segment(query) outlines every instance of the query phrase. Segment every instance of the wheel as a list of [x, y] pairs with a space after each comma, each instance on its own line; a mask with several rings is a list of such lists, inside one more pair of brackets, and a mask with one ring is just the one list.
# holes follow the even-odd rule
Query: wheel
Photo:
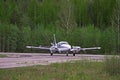
[[66, 56], [68, 56], [68, 52], [66, 52]]
[[68, 56], [68, 53], [65, 55]]
[[51, 56], [53, 56], [53, 53], [51, 53]]
[[73, 56], [75, 56], [75, 53], [73, 53]]

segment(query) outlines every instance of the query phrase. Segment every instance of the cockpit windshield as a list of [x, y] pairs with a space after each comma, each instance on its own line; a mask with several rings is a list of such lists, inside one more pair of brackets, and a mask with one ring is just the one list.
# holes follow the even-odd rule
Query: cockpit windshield
[[57, 44], [59, 45], [68, 44], [68, 42], [62, 41]]

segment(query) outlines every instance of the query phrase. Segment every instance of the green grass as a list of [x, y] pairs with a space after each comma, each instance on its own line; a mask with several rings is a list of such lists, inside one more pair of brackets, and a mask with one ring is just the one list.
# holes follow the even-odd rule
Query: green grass
[[111, 75], [120, 75], [120, 55], [119, 57], [115, 56], [111, 58], [107, 58], [106, 56], [105, 64], [104, 67], [105, 71]]
[[8, 56], [4, 54], [0, 54], [0, 58], [3, 58]]
[[24, 67], [20, 68], [6, 69], [0, 69], [0, 80], [120, 80], [120, 76], [112, 76], [104, 72], [103, 68], [103, 64], [105, 63], [99, 62], [83, 62], [77, 61], [79, 62], [71, 63], [63, 63], [61, 64], [57, 63], [46, 66], [40, 66]]

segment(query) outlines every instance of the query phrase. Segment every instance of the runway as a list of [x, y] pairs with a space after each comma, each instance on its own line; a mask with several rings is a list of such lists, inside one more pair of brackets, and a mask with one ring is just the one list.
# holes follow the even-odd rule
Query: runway
[[8, 57], [0, 58], [0, 68], [8, 68], [21, 67], [26, 66], [41, 65], [48, 65], [52, 63], [58, 63], [69, 62], [67, 61], [73, 62], [77, 60], [82, 60], [97, 61], [103, 61], [106, 55], [97, 55], [81, 54], [76, 54], [76, 56], [74, 56], [71, 54], [68, 55], [70, 56], [66, 56], [66, 54], [55, 54], [52, 56], [51, 57], [49, 53], [0, 53], [1, 54], [3, 54], [7, 56]]

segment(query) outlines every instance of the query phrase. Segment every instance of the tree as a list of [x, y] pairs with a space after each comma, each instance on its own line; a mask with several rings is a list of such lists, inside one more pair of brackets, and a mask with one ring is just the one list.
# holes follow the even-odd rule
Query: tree
[[[91, 9], [90, 8], [92, 8], [92, 4], [90, 3], [91, 1], [88, 0], [73, 0], [73, 3], [74, 3], [75, 19], [76, 20], [77, 26], [82, 27], [82, 26], [86, 26], [86, 25], [92, 24], [90, 19], [91, 16], [93, 16], [93, 14], [90, 14], [92, 12], [90, 11]], [[93, 2], [93, 1], [92, 2]]]
[[118, 32], [117, 39], [118, 37], [117, 44], [117, 49], [118, 47], [117, 51], [120, 52], [119, 49], [120, 51], [119, 47], [120, 49], [120, 41], [119, 43], [120, 39], [120, 0], [116, 0], [116, 6], [115, 6], [113, 15], [111, 19], [112, 21], [112, 26], [116, 26], [118, 31], [116, 32]]
[[13, 25], [0, 24], [0, 51], [5, 52], [10, 52], [8, 51], [13, 52], [16, 50], [17, 46], [17, 43], [16, 45], [18, 34], [17, 35], [18, 31], [18, 30], [17, 26]]
[[76, 28], [76, 23], [74, 17], [74, 13], [73, 6], [71, 0], [61, 0], [60, 8], [59, 17], [58, 23], [61, 28], [62, 26], [63, 30], [64, 28], [67, 33], [68, 33], [69, 30], [74, 28], [75, 26]]

